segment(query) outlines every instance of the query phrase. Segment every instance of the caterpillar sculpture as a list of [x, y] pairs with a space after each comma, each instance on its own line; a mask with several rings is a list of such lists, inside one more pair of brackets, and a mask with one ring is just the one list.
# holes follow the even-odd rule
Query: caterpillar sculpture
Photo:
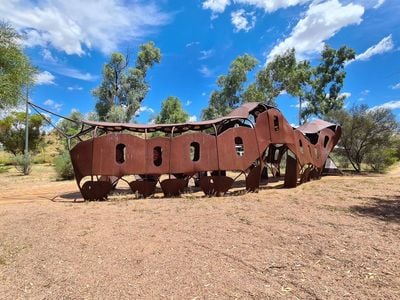
[[[245, 175], [246, 191], [256, 191], [260, 185], [262, 171], [266, 165], [278, 165], [286, 153], [286, 164], [284, 176], [284, 187], [290, 188], [314, 178], [319, 178], [329, 154], [337, 143], [341, 134], [341, 126], [320, 120], [315, 120], [296, 128], [291, 127], [278, 109], [261, 103], [247, 103], [233, 111], [227, 116], [208, 121], [173, 124], [153, 124], [149, 125], [84, 121], [80, 133], [75, 136], [79, 141], [70, 151], [71, 158], [77, 183], [83, 198], [88, 200], [105, 199], [118, 180], [126, 180], [133, 191], [145, 197], [154, 194], [158, 181], [165, 196], [174, 196], [183, 193], [190, 178], [195, 176], [201, 189], [208, 195], [221, 195], [227, 192], [232, 186], [234, 179], [226, 175], [226, 171], [239, 171]], [[134, 180], [124, 179], [130, 175], [136, 175]], [[90, 139], [82, 140], [90, 134]]]

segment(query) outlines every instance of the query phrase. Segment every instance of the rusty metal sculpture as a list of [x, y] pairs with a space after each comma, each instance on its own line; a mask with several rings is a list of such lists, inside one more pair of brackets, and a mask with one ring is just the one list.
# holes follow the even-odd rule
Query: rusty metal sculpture
[[[290, 126], [279, 110], [273, 107], [258, 103], [248, 103], [231, 112], [228, 116], [208, 121], [179, 124], [160, 124], [144, 125], [83, 121], [81, 132], [74, 137], [80, 140], [70, 151], [71, 158], [77, 183], [83, 197], [88, 200], [105, 199], [118, 180], [123, 180], [130, 175], [136, 175], [136, 180], [128, 182], [132, 190], [145, 197], [154, 194], [158, 181], [165, 196], [175, 196], [184, 192], [190, 178], [195, 176], [201, 189], [208, 195], [221, 195], [227, 192], [232, 186], [234, 179], [226, 175], [226, 171], [238, 171], [245, 174], [246, 191], [256, 191], [260, 185], [262, 171], [266, 165], [273, 166], [272, 173], [279, 176], [279, 164], [286, 154], [286, 164], [284, 178], [284, 187], [290, 188], [314, 178], [319, 178], [326, 159], [340, 138], [341, 132], [340, 126], [320, 120], [315, 120], [297, 128]], [[162, 137], [150, 137], [156, 132], [165, 133]], [[91, 138], [84, 140], [81, 139], [91, 133]]]

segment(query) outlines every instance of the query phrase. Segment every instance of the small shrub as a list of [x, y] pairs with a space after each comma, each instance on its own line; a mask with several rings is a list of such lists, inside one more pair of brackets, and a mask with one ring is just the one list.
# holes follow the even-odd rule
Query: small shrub
[[26, 175], [30, 174], [32, 166], [32, 158], [30, 154], [26, 155], [22, 154], [17, 154], [14, 158], [13, 162], [15, 167], [18, 171], [24, 175]]
[[66, 180], [73, 179], [74, 177], [74, 173], [73, 168], [68, 151], [62, 151], [59, 156], [56, 157], [54, 161], [56, 173], [57, 173], [57, 177], [62, 180]]
[[397, 161], [396, 153], [396, 149], [390, 148], [385, 148], [381, 149], [377, 148], [376, 150], [371, 153], [369, 153], [366, 157], [366, 163], [371, 167], [373, 171], [378, 172], [382, 172], [386, 170], [386, 169]]
[[8, 171], [11, 167], [10, 166], [6, 166], [0, 165], [0, 174], [3, 173], [9, 172]]

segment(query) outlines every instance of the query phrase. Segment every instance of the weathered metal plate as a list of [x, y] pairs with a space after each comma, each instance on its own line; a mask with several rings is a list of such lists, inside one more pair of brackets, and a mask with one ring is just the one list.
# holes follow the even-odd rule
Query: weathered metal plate
[[106, 181], [86, 181], [81, 188], [81, 193], [84, 199], [87, 200], [106, 200], [109, 193], [112, 189], [112, 185], [110, 182]]
[[142, 181], [139, 180], [135, 181], [129, 182], [129, 185], [133, 193], [139, 192], [138, 193], [139, 195], [145, 198], [150, 196], [154, 194], [155, 192], [157, 182], [155, 181]]
[[165, 179], [167, 180], [163, 180], [160, 184], [163, 192], [166, 197], [175, 197], [180, 195], [185, 192], [184, 191], [187, 186], [188, 182], [186, 179]]
[[224, 194], [231, 188], [234, 181], [232, 178], [225, 176], [205, 176], [200, 179], [199, 184], [199, 185], [205, 194], [211, 196], [215, 195], [216, 196], [221, 196]]

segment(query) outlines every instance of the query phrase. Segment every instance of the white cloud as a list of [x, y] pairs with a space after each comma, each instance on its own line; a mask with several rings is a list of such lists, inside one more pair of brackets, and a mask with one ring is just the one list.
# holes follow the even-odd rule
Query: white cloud
[[75, 90], [79, 91], [83, 90], [83, 87], [79, 86], [70, 86], [66, 88], [70, 91], [77, 91]]
[[56, 63], [58, 60], [54, 57], [49, 49], [45, 48], [41, 51], [41, 54], [44, 60], [48, 61], [52, 63]]
[[374, 45], [369, 48], [364, 52], [356, 56], [354, 60], [352, 61], [362, 60], [360, 61], [365, 61], [369, 59], [371, 57], [375, 55], [384, 53], [389, 51], [393, 49], [394, 45], [392, 38], [392, 37], [391, 33], [389, 36], [387, 36], [381, 40], [378, 44]]
[[394, 85], [390, 87], [393, 89], [400, 89], [400, 82]]
[[38, 85], [50, 85], [55, 84], [54, 79], [55, 79], [54, 75], [47, 71], [44, 71], [35, 75], [35, 83]]
[[[307, 101], [302, 101], [302, 109], [308, 106], [309, 104], [309, 102]], [[291, 105], [290, 106], [290, 107], [295, 108], [300, 108], [300, 107], [299, 103]]]
[[205, 0], [202, 5], [203, 9], [210, 9], [214, 14], [223, 13], [227, 6], [233, 3], [243, 4], [251, 6], [254, 6], [258, 8], [264, 9], [265, 11], [270, 13], [282, 8], [286, 8], [292, 6], [303, 4], [312, 1], [310, 0], [252, 0], [236, 0], [232, 1], [228, 0]]
[[383, 5], [385, 1], [386, 0], [377, 0], [377, 2], [375, 6], [372, 7], [375, 9], [376, 9]]
[[186, 44], [185, 46], [187, 47], [191, 47], [197, 45], [199, 45], [201, 43], [197, 41], [194, 42], [191, 42]]
[[204, 60], [209, 58], [213, 56], [215, 52], [214, 48], [209, 50], [204, 50], [200, 51], [201, 56], [197, 59], [201, 60]]
[[347, 98], [351, 97], [351, 93], [347, 92], [344, 92], [339, 95], [340, 97], [343, 96], [346, 98], [344, 99], [349, 99]]
[[371, 110], [380, 108], [391, 109], [400, 109], [400, 100], [393, 100], [395, 101], [390, 101], [377, 106], [372, 107]]
[[230, 6], [231, 1], [229, 0], [205, 0], [202, 5], [203, 9], [208, 9], [212, 10], [213, 13], [222, 13], [229, 4]]
[[201, 96], [202, 94], [202, 96], [206, 96], [206, 92], [202, 92]]
[[139, 107], [138, 111], [137, 109], [136, 115], [140, 115], [139, 114], [144, 112], [152, 114], [155, 112], [154, 109], [151, 108], [147, 106], [142, 106], [140, 107]]
[[79, 70], [61, 65], [53, 65], [53, 71], [64, 76], [81, 80], [86, 81], [93, 81], [97, 79], [99, 77], [86, 72], [86, 73]]
[[119, 44], [144, 37], [160, 26], [166, 24], [171, 17], [162, 11], [153, 3], [146, 3], [142, 1], [132, 1], [128, 4], [121, 0], [87, 0], [83, 2], [79, 0], [45, 0], [41, 1], [29, 0], [13, 0], [11, 1], [0, 1], [0, 15], [6, 17], [9, 22], [19, 30], [27, 34], [27, 45], [44, 47], [49, 45], [68, 54], [84, 55], [87, 49], [95, 48], [105, 53], [109, 53], [116, 49]]
[[204, 65], [199, 69], [198, 70], [203, 76], [204, 77], [212, 77], [213, 75], [213, 71], [208, 68], [208, 67]]
[[57, 112], [59, 112], [60, 111], [62, 106], [64, 105], [59, 103], [58, 103], [50, 99], [48, 99], [42, 103], [44, 104], [44, 105], [49, 107]]
[[244, 9], [240, 9], [236, 11], [231, 13], [231, 21], [232, 23], [235, 27], [235, 31], [238, 32], [242, 30], [247, 32], [255, 26], [256, 18], [256, 16], [252, 13], [246, 13]]
[[370, 90], [366, 89], [362, 91], [361, 94], [363, 96], [367, 96], [370, 92]]
[[316, 1], [310, 5], [304, 17], [296, 25], [293, 29], [289, 37], [275, 46], [267, 56], [267, 61], [269, 61], [275, 56], [282, 53], [288, 49], [295, 48], [298, 56], [302, 58], [322, 51], [326, 40], [335, 35], [341, 28], [354, 24], [358, 24], [362, 21], [362, 17], [364, 13], [364, 8], [360, 5], [353, 4], [343, 5], [337, 0], [330, 0], [323, 2]]
[[191, 122], [196, 122], [197, 120], [197, 116], [195, 115], [193, 115], [189, 117], [188, 121]]
[[185, 106], [187, 106], [191, 105], [192, 101], [190, 100], [188, 100], [185, 102]]

